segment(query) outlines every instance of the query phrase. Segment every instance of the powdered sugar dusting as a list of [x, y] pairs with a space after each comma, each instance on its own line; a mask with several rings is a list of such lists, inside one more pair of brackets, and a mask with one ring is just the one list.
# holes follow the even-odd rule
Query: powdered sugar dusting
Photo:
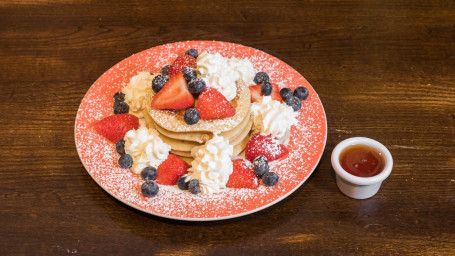
[[[76, 146], [81, 159], [88, 172], [99, 185], [114, 197], [127, 204], [142, 211], [167, 218], [190, 220], [214, 220], [230, 218], [240, 216], [260, 210], [281, 200], [303, 184], [315, 168], [322, 154], [325, 144], [327, 132], [325, 114], [321, 103], [316, 93], [306, 80], [297, 72], [288, 65], [272, 56], [252, 48], [230, 43], [209, 41], [190, 41], [176, 43], [155, 47], [133, 55], [117, 64], [102, 75], [88, 91], [81, 103], [76, 117], [75, 130]], [[139, 190], [142, 183], [141, 178], [129, 170], [122, 169], [117, 165], [118, 155], [113, 144], [94, 132], [92, 125], [96, 121], [113, 114], [112, 109], [113, 104], [112, 95], [124, 87], [131, 77], [142, 71], [158, 72], [163, 65], [170, 64], [177, 56], [194, 47], [199, 51], [218, 52], [224, 56], [229, 57], [248, 58], [254, 65], [256, 70], [268, 72], [272, 81], [280, 87], [290, 87], [305, 86], [310, 90], [310, 96], [304, 102], [297, 118], [298, 122], [291, 130], [290, 140], [288, 145], [289, 155], [283, 160], [271, 162], [269, 167], [281, 177], [279, 183], [273, 187], [266, 187], [262, 184], [257, 190], [245, 189], [235, 189], [229, 188], [220, 193], [209, 195], [194, 195], [188, 192], [179, 190], [176, 186], [168, 186], [160, 185], [160, 190], [157, 196], [152, 198], [144, 198]]]

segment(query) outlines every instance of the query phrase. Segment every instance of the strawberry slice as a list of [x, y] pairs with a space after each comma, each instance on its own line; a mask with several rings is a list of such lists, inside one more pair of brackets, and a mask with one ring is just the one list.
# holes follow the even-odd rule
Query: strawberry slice
[[280, 94], [280, 90], [278, 86], [279, 85], [273, 84], [272, 85], [272, 91], [271, 95], [270, 95], [272, 99], [278, 101], [283, 102], [283, 100]]
[[157, 171], [157, 175], [154, 181], [162, 185], [176, 185], [179, 177], [183, 175], [187, 174], [187, 169], [190, 167], [187, 163], [175, 155], [169, 154], [167, 159], [158, 166]]
[[182, 73], [178, 73], [178, 74], [170, 78], [169, 80], [157, 94], [153, 98], [151, 102], [151, 109], [163, 109], [178, 110], [187, 108], [193, 105], [194, 101], [194, 97], [188, 90], [187, 86], [187, 82], [184, 77]]
[[255, 189], [259, 187], [258, 179], [254, 173], [252, 163], [244, 159], [237, 159], [232, 161], [233, 163], [233, 171], [229, 178], [228, 182], [227, 182], [226, 186], [232, 188], [244, 188]]
[[[258, 85], [253, 85], [249, 87], [250, 91], [251, 98], [251, 102], [253, 102], [262, 97], [263, 95], [261, 91], [261, 88], [262, 84], [256, 84]], [[274, 100], [282, 102], [283, 100], [281, 96], [280, 95], [280, 91], [279, 87], [275, 84], [272, 84], [272, 92], [270, 96]]]
[[256, 100], [261, 98], [262, 96], [261, 87], [262, 85], [260, 84], [255, 85], [249, 86], [251, 99], [251, 102], [255, 102]]
[[273, 135], [268, 135], [256, 134], [249, 140], [246, 146], [245, 153], [245, 158], [250, 161], [253, 162], [256, 157], [262, 155], [266, 157], [269, 162], [280, 158], [284, 156], [288, 153], [288, 149], [282, 144], [281, 144], [277, 138], [272, 136]]
[[115, 143], [120, 139], [124, 137], [125, 133], [132, 129], [137, 129], [139, 125], [139, 121], [137, 117], [131, 114], [126, 113], [124, 114], [118, 114], [107, 117], [97, 122], [94, 126], [95, 131], [112, 142]]
[[169, 70], [168, 76], [171, 77], [183, 71], [186, 67], [190, 67], [194, 69], [198, 68], [197, 67], [196, 60], [194, 57], [187, 55], [183, 55], [178, 57], [177, 58], [171, 66]]
[[202, 120], [217, 119], [225, 118], [234, 116], [236, 112], [235, 109], [227, 99], [217, 90], [214, 88], [208, 87], [200, 93], [197, 103], [196, 107]]

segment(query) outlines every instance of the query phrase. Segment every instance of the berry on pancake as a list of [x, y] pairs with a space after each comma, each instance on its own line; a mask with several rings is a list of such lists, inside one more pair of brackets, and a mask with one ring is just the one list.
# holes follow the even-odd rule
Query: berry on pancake
[[185, 109], [193, 105], [194, 101], [194, 97], [188, 90], [187, 86], [187, 82], [181, 73], [178, 74], [170, 78], [169, 80], [153, 98], [151, 102], [151, 109], [161, 109], [176, 110]]
[[214, 88], [207, 87], [205, 90], [200, 93], [196, 107], [202, 120], [217, 119], [225, 118], [227, 117], [231, 117], [235, 115], [235, 108], [231, 104], [219, 91]]

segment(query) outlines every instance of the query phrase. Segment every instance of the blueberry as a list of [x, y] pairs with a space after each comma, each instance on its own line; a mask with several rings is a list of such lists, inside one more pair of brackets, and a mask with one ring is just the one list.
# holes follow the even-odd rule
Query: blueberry
[[186, 175], [182, 175], [184, 176], [179, 177], [177, 181], [177, 183], [178, 187], [182, 190], [188, 190], [190, 180], [190, 176]]
[[265, 81], [262, 83], [261, 90], [262, 94], [265, 96], [267, 96], [271, 94], [273, 89], [271, 83], [267, 81]]
[[188, 189], [191, 193], [195, 194], [199, 194], [201, 192], [200, 189], [199, 181], [195, 179], [194, 179], [190, 180], [190, 181], [188, 185]]
[[116, 143], [116, 151], [117, 151], [119, 155], [124, 155], [125, 153], [125, 140], [123, 139], [119, 139]]
[[197, 78], [197, 74], [195, 70], [194, 69], [190, 67], [186, 67], [182, 72], [184, 77], [188, 83], [189, 82], [192, 80]]
[[300, 110], [301, 106], [301, 101], [298, 97], [292, 96], [293, 97], [289, 97], [285, 99], [285, 103], [293, 108], [294, 111], [296, 111]]
[[131, 168], [133, 161], [133, 159], [131, 155], [127, 154], [122, 154], [124, 155], [121, 155], [118, 161], [118, 163], [120, 166], [121, 167], [127, 169]]
[[166, 65], [161, 69], [160, 73], [164, 75], [168, 75], [171, 65]]
[[291, 89], [289, 88], [282, 88], [280, 91], [280, 95], [283, 100], [287, 100], [285, 99], [289, 97], [289, 96], [293, 96], [293, 93]]
[[155, 180], [155, 179], [157, 175], [157, 171], [155, 167], [149, 166], [147, 167], [145, 167], [141, 172], [141, 178], [146, 181], [151, 181]]
[[114, 114], [119, 114], [128, 113], [129, 111], [129, 106], [126, 102], [122, 101], [115, 101], [114, 104]]
[[306, 99], [307, 99], [308, 95], [309, 97], [309, 92], [307, 88], [303, 87], [297, 87], [294, 91], [293, 95], [297, 97], [302, 101]]
[[159, 92], [161, 89], [166, 83], [169, 79], [168, 75], [162, 74], [158, 75], [152, 80], [152, 88], [155, 92]]
[[260, 84], [264, 82], [265, 81], [269, 82], [269, 77], [267, 73], [260, 71], [262, 72], [258, 72], [255, 76], [254, 79], [253, 79], [256, 84]]
[[204, 80], [200, 78], [198, 78], [191, 80], [188, 84], [188, 90], [192, 93], [196, 94], [201, 92], [206, 88], [206, 84]]
[[267, 172], [262, 178], [262, 182], [263, 180], [264, 185], [269, 186], [273, 186], [277, 184], [279, 180], [279, 179], [278, 175], [274, 172]]
[[185, 111], [184, 116], [184, 120], [187, 124], [191, 125], [195, 124], [199, 121], [200, 117], [198, 110], [197, 110], [194, 108], [189, 108], [189, 109]]
[[192, 48], [188, 50], [185, 54], [193, 57], [196, 58], [198, 57], [198, 51], [196, 49]]
[[141, 186], [141, 190], [142, 194], [146, 197], [152, 197], [158, 194], [159, 190], [159, 187], [157, 183], [153, 181], [145, 181]]
[[269, 170], [268, 161], [266, 157], [262, 155], [260, 155], [255, 158], [253, 162], [254, 170], [255, 173], [257, 177], [264, 177], [262, 176], [269, 172]]
[[114, 102], [119, 101], [124, 101], [125, 95], [123, 92], [116, 92], [113, 97], [114, 101]]

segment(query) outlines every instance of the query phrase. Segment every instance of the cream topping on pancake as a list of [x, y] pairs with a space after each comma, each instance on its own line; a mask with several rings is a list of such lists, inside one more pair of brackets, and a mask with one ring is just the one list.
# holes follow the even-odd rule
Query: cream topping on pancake
[[139, 174], [145, 167], [152, 166], [156, 168], [165, 160], [167, 159], [169, 152], [171, 148], [168, 144], [164, 143], [158, 135], [157, 131], [153, 129], [147, 129], [146, 127], [142, 126], [135, 130], [131, 130], [126, 133], [124, 138], [125, 142], [125, 152], [133, 157], [133, 164], [131, 170], [137, 174]]
[[253, 127], [253, 132], [257, 133], [261, 132], [265, 134], [271, 134], [279, 139], [283, 138], [293, 125], [297, 124], [297, 120], [298, 112], [295, 112], [292, 107], [278, 101], [272, 99], [271, 96], [263, 96], [262, 98], [255, 101], [251, 106], [251, 111], [253, 118], [254, 122]]
[[125, 95], [125, 101], [129, 106], [129, 113], [141, 118], [144, 116], [142, 110], [146, 108], [148, 90], [151, 87], [153, 78], [156, 76], [144, 71], [145, 72], [140, 72], [136, 75], [132, 77], [126, 87], [124, 87], [122, 91]]
[[204, 145], [193, 149], [191, 153], [194, 159], [191, 163], [191, 167], [187, 170], [192, 179], [198, 179], [201, 191], [203, 194], [210, 194], [218, 192], [225, 188], [233, 169], [231, 158], [233, 157], [233, 146], [228, 143], [230, 142], [222, 137], [215, 134], [215, 136]]
[[234, 58], [236, 57], [228, 58], [224, 57], [217, 53], [202, 52], [197, 59], [197, 69], [201, 75], [201, 78], [206, 82], [207, 86], [215, 88], [223, 94], [228, 101], [234, 99], [237, 93], [236, 86], [236, 81], [241, 81], [247, 85], [254, 84], [253, 79], [256, 73], [252, 64], [248, 58], [244, 59]]

